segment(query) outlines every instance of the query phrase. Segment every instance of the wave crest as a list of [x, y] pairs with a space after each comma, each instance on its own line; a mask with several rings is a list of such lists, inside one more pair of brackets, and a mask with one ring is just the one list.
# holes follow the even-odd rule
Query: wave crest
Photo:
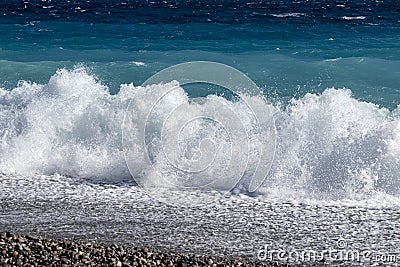
[[[352, 98], [350, 89], [327, 89], [320, 95], [308, 94], [299, 99], [293, 99], [289, 105], [283, 106], [278, 104], [274, 107], [277, 132], [277, 150], [270, 174], [259, 192], [273, 196], [279, 196], [345, 198], [365, 198], [377, 192], [382, 192], [392, 195], [399, 195], [400, 159], [400, 107], [391, 112], [372, 103], [362, 102]], [[82, 67], [71, 70], [62, 69], [52, 76], [47, 84], [20, 82], [18, 86], [10, 91], [0, 89], [0, 171], [7, 174], [30, 175], [42, 174], [47, 175], [57, 174], [81, 178], [89, 178], [104, 181], [119, 181], [132, 178], [125, 163], [121, 141], [121, 127], [127, 105], [138, 89], [132, 84], [121, 85], [119, 93], [112, 96], [107, 87]], [[190, 99], [181, 87], [167, 104], [172, 106], [183, 101], [188, 103], [186, 112], [202, 112], [198, 104], [191, 106]], [[152, 167], [138, 156], [135, 175], [151, 175]], [[238, 103], [223, 99], [228, 104], [238, 111], [241, 116], [246, 116], [246, 110]], [[178, 85], [173, 82], [168, 84], [150, 85], [152, 90], [165, 90]], [[142, 98], [134, 105], [150, 105], [151, 99]], [[208, 130], [216, 132], [211, 123]], [[212, 134], [203, 133], [198, 136], [208, 135], [211, 139]], [[219, 145], [225, 136], [220, 135]], [[207, 108], [207, 104], [203, 104], [202, 108]], [[253, 141], [256, 147], [257, 137]], [[162, 166], [162, 160], [156, 163]], [[214, 179], [210, 176], [203, 179]], [[196, 135], [187, 137], [193, 139]], [[193, 154], [196, 150], [188, 151]], [[159, 116], [163, 116], [161, 110]]]

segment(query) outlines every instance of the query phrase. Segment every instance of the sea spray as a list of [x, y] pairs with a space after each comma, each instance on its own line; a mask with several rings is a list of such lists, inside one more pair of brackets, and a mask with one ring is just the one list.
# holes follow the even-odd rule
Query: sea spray
[[[399, 108], [393, 111], [353, 98], [350, 90], [330, 88], [319, 94], [308, 94], [298, 99], [294, 99], [286, 106], [276, 105], [274, 114], [277, 130], [277, 149], [271, 171], [258, 193], [272, 195], [284, 195], [334, 199], [351, 198], [367, 198], [373, 194], [384, 193], [395, 196], [399, 195], [400, 153], [400, 127]], [[0, 166], [1, 173], [23, 175], [58, 175], [106, 182], [128, 180], [132, 178], [125, 161], [121, 141], [121, 125], [128, 102], [133, 98], [137, 88], [131, 84], [121, 85], [118, 94], [109, 94], [109, 89], [85, 69], [79, 67], [72, 70], [61, 69], [54, 74], [46, 84], [22, 82], [12, 90], [2, 89], [0, 95], [0, 123], [1, 127]], [[220, 176], [224, 176], [224, 165], [223, 151], [230, 145], [226, 135], [215, 125], [208, 123], [201, 125], [192, 125], [193, 135], [186, 135], [187, 157], [196, 157], [200, 143], [196, 138], [215, 138], [220, 146], [217, 151], [221, 166], [215, 166]], [[213, 108], [211, 100], [216, 98], [230, 106], [241, 116], [246, 116], [245, 108], [242, 103], [232, 101], [210, 94], [205, 103], [190, 103], [190, 96], [175, 82], [148, 86], [148, 90], [167, 90], [172, 87], [179, 87], [174, 98], [165, 99], [172, 108], [176, 103], [187, 102], [185, 112], [203, 114], [204, 109]], [[138, 156], [134, 176], [151, 176], [154, 166], [149, 166], [142, 157], [146, 156], [142, 143], [138, 143]], [[172, 176], [157, 150], [159, 140], [153, 139], [153, 165]], [[211, 180], [215, 178], [215, 173], [205, 173], [200, 179]], [[136, 105], [150, 105], [150, 99], [142, 98]], [[257, 146], [257, 135], [252, 139]], [[161, 109], [158, 116], [164, 116]], [[240, 182], [236, 188], [242, 188]]]

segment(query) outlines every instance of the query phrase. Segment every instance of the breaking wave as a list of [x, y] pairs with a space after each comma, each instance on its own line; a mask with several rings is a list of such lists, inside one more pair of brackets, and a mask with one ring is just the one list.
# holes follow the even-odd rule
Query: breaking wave
[[[337, 199], [348, 198], [366, 198], [378, 192], [396, 196], [400, 193], [400, 107], [393, 111], [353, 98], [350, 90], [330, 88], [319, 94], [307, 94], [299, 99], [293, 99], [288, 105], [276, 104], [266, 104], [273, 108], [276, 127], [277, 144], [271, 171], [258, 192], [263, 194], [301, 196], [316, 198], [324, 197]], [[0, 172], [6, 175], [58, 175], [102, 181], [120, 181], [132, 178], [125, 161], [122, 140], [121, 126], [127, 106], [139, 89], [132, 84], [123, 84], [116, 95], [109, 94], [109, 88], [101, 83], [96, 77], [83, 68], [71, 70], [62, 69], [56, 72], [45, 85], [22, 81], [12, 90], [0, 89]], [[159, 113], [155, 112], [152, 116], [164, 116], [166, 111], [183, 102], [187, 103], [184, 112], [200, 116], [204, 113], [217, 112], [217, 108], [212, 104], [216, 100], [227, 105], [238, 114], [248, 127], [253, 148], [249, 154], [257, 151], [258, 133], [251, 134], [252, 119], [241, 101], [233, 101], [211, 94], [201, 103], [193, 103], [185, 91], [175, 81], [170, 83], [149, 85], [144, 89], [150, 92], [169, 90], [176, 86], [173, 96], [165, 99]], [[224, 166], [224, 151], [230, 147], [229, 135], [212, 123], [205, 123], [191, 127], [192, 134], [184, 134], [185, 155], [189, 158], [197, 157], [203, 138], [212, 139], [219, 144], [213, 152], [220, 165], [216, 172], [204, 173], [197, 179], [214, 180], [217, 172], [222, 177], [228, 171]], [[144, 158], [145, 149], [138, 149], [133, 176], [152, 177], [152, 172], [161, 170], [172, 177], [177, 174], [163, 165], [165, 161], [157, 147], [157, 140], [152, 140], [151, 165]], [[148, 95], [134, 101], [138, 111], [143, 106], [155, 104]], [[160, 131], [161, 124], [153, 124], [152, 132]], [[239, 190], [246, 181], [245, 177], [236, 185]], [[262, 103], [262, 97], [253, 97], [252, 101]], [[250, 170], [253, 163], [250, 156], [249, 165]], [[138, 115], [137, 120], [147, 119]]]

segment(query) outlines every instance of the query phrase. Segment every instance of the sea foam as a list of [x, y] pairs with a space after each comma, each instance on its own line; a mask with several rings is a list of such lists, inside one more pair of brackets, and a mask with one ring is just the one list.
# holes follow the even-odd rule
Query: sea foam
[[[266, 162], [257, 162], [252, 155], [257, 154], [261, 132], [253, 131], [254, 119], [243, 102], [230, 100], [211, 94], [201, 102], [193, 102], [184, 90], [175, 82], [168, 81], [164, 84], [149, 85], [145, 88], [127, 84], [121, 85], [118, 94], [109, 94], [109, 88], [101, 83], [95, 76], [83, 68], [78, 67], [72, 70], [61, 69], [56, 72], [45, 85], [22, 81], [12, 90], [0, 89], [0, 172], [6, 175], [50, 175], [57, 174], [74, 178], [111, 182], [127, 180], [135, 176], [155, 186], [159, 185], [155, 177], [156, 172], [175, 178], [174, 183], [199, 184], [217, 179], [231, 179], [232, 171], [226, 168], [229, 161], [234, 161], [236, 157], [224, 158], [232, 145], [229, 140], [229, 133], [219, 126], [209, 122], [193, 123], [187, 130], [182, 132], [182, 159], [190, 160], [204, 156], [215, 159], [212, 170], [202, 172], [185, 180], [185, 176], [169, 166], [163, 150], [163, 142], [156, 133], [162, 130], [162, 123], [168, 111], [184, 102], [185, 106], [181, 112], [197, 117], [206, 114], [218, 113], [217, 102], [227, 105], [244, 123], [251, 143], [244, 153], [248, 155], [247, 167], [241, 172], [242, 178], [235, 188], [244, 189], [256, 166]], [[275, 155], [272, 167], [258, 193], [278, 196], [340, 199], [347, 198], [360, 199], [367, 198], [376, 193], [383, 193], [395, 196], [399, 195], [400, 159], [400, 108], [390, 111], [374, 104], [360, 101], [352, 97], [350, 90], [329, 88], [320, 94], [307, 94], [299, 99], [294, 99], [287, 105], [264, 103], [274, 109], [277, 142], [276, 151], [266, 151]], [[176, 88], [170, 97], [163, 99], [163, 103], [151, 114], [154, 124], [150, 125], [151, 142], [144, 142], [141, 137], [137, 139], [137, 154], [134, 173], [130, 173], [125, 161], [121, 127], [128, 104], [134, 98], [139, 88], [149, 92], [147, 96], [135, 99], [135, 109], [138, 113], [137, 121], [149, 119], [140, 114], [141, 106], [155, 105], [150, 93], [166, 91]], [[208, 149], [204, 140], [211, 140], [217, 145]], [[251, 101], [262, 104], [263, 98], [253, 97]], [[151, 157], [150, 163], [145, 157]]]

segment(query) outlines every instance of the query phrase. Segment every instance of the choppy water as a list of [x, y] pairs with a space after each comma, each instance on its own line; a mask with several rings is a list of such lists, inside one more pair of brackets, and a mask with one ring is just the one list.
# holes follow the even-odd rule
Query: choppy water
[[[65, 237], [94, 238], [151, 245], [188, 251], [254, 257], [255, 248], [264, 244], [287, 249], [323, 249], [332, 246], [342, 236], [352, 248], [374, 249], [378, 253], [394, 253], [399, 241], [397, 236], [400, 168], [400, 46], [400, 6], [398, 1], [227, 1], [221, 4], [208, 1], [31, 1], [2, 1], [0, 5], [0, 167], [1, 228], [33, 232], [36, 226], [39, 233]], [[184, 111], [174, 117], [177, 124], [184, 123], [185, 116], [218, 116], [228, 118], [215, 103], [228, 108], [243, 124], [247, 130], [252, 156], [262, 144], [262, 137], [269, 134], [258, 130], [246, 105], [222, 94], [220, 88], [202, 86], [191, 88], [171, 83], [150, 85], [143, 95], [137, 95], [139, 86], [153, 74], [174, 64], [197, 60], [214, 61], [232, 66], [248, 75], [261, 88], [264, 98], [254, 95], [248, 103], [271, 109], [276, 127], [276, 149], [270, 171], [263, 184], [255, 193], [247, 194], [242, 189], [248, 184], [257, 162], [252, 157], [233, 195], [224, 196], [209, 207], [187, 209], [167, 206], [149, 199], [132, 181], [132, 175], [153, 184], [155, 173], [160, 172], [179, 183], [184, 175], [169, 166], [160, 144], [172, 144], [158, 138], [167, 115], [177, 106], [185, 106]], [[218, 145], [214, 170], [195, 176], [197, 183], [221, 179], [233, 180], [225, 162], [240, 166], [239, 160], [224, 158], [232, 145], [229, 134], [217, 125], [203, 122], [191, 125], [182, 135], [183, 161], [198, 157], [213, 158], [214, 150], [201, 150], [202, 140], [211, 140]], [[139, 124], [148, 119], [141, 111], [154, 107], [154, 95], [172, 90], [173, 94], [159, 103], [152, 115], [148, 152], [137, 134], [135, 168], [130, 173], [124, 158], [121, 127], [128, 104], [134, 98], [133, 109]], [[191, 194], [214, 199], [223, 193], [220, 187], [211, 192], [166, 191], [189, 201]], [[194, 97], [207, 96], [200, 102], [193, 102]], [[150, 163], [143, 155], [150, 151]], [[247, 154], [247, 149], [235, 150]]]

